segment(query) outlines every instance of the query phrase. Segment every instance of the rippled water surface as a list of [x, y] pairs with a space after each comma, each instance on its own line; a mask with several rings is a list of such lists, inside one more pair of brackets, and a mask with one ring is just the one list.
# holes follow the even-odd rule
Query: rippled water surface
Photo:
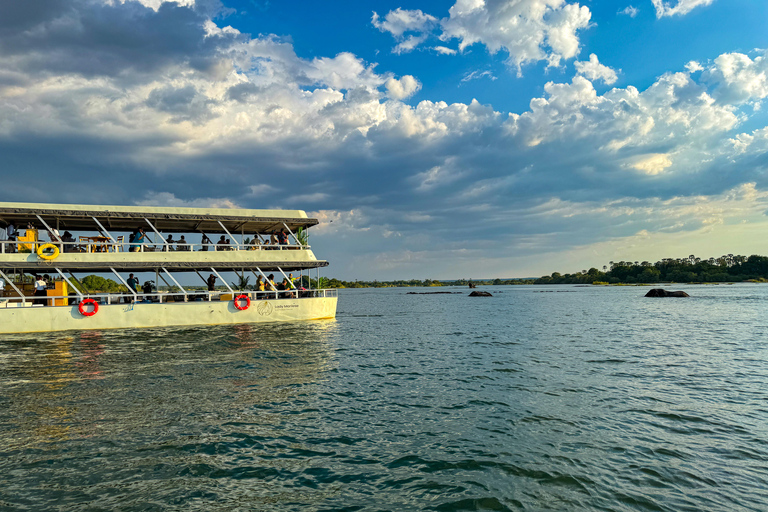
[[337, 320], [277, 325], [78, 332], [4, 337], [0, 342], [0, 510], [470, 510], [765, 511], [768, 507], [768, 286], [762, 285], [683, 286], [690, 299], [644, 299], [645, 287], [488, 287], [494, 298], [468, 298], [466, 289], [438, 289], [455, 294], [409, 295], [407, 291], [435, 291], [428, 289], [341, 290]]

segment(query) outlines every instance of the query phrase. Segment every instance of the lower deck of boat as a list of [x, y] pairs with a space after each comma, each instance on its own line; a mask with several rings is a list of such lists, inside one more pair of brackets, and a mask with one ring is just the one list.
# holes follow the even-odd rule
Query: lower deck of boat
[[82, 315], [77, 305], [59, 306], [9, 307], [0, 309], [0, 334], [47, 332], [71, 330], [93, 330], [158, 327], [279, 322], [328, 319], [336, 318], [337, 297], [308, 297], [252, 301], [247, 309], [238, 309], [233, 301], [201, 301], [160, 303], [138, 302], [127, 304], [104, 304], [99, 306], [97, 312], [91, 316]]

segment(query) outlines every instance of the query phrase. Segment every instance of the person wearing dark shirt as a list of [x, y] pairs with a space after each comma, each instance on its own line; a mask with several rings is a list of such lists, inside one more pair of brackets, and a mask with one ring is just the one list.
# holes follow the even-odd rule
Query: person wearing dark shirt
[[212, 274], [210, 274], [207, 280], [208, 291], [211, 292], [215, 291], [215, 286], [216, 276]]
[[138, 286], [139, 280], [133, 276], [135, 275], [131, 273], [128, 278], [127, 282], [129, 286], [134, 292], [138, 292]]

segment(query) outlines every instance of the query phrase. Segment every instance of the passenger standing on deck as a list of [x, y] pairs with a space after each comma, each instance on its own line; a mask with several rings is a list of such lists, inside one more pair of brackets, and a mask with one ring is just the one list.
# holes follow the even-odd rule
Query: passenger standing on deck
[[[47, 283], [38, 275], [34, 275], [35, 280], [34, 284], [35, 290], [35, 297], [43, 297], [47, 296]], [[34, 301], [34, 304], [39, 304], [45, 306], [47, 305], [47, 300], [45, 299], [36, 298]]]
[[207, 251], [209, 250], [209, 246], [213, 244], [212, 243], [211, 240], [206, 236], [208, 235], [203, 234], [201, 241], [202, 247], [201, 251]]
[[260, 291], [263, 292], [264, 290], [264, 283], [262, 279], [262, 276], [257, 276], [257, 280], [254, 287], [256, 291]]
[[177, 244], [177, 251], [187, 251], [189, 250], [189, 246], [188, 246], [184, 235], [182, 235], [178, 241]]
[[[15, 242], [17, 239], [17, 235], [18, 233], [13, 221], [9, 221], [9, 223], [6, 229], [7, 231], [7, 237], [10, 242]], [[11, 243], [6, 246], [6, 252], [15, 253], [16, 251], [16, 243]]]
[[166, 240], [167, 245], [166, 246], [166, 251], [173, 251], [176, 249], [171, 245], [177, 242], [173, 240], [172, 235], [173, 234], [169, 234]]
[[215, 284], [216, 278], [217, 277], [212, 274], [210, 274], [207, 280], [208, 291], [211, 292], [215, 291]]
[[140, 244], [143, 244], [146, 237], [144, 230], [141, 226], [131, 234], [129, 240], [130, 244], [130, 252], [138, 252], [140, 248]]
[[135, 275], [131, 273], [128, 278], [127, 282], [129, 286], [134, 292], [138, 292], [138, 286], [139, 280], [133, 276]]
[[289, 241], [288, 236], [285, 229], [284, 229], [279, 232], [278, 236], [280, 245], [289, 245]]

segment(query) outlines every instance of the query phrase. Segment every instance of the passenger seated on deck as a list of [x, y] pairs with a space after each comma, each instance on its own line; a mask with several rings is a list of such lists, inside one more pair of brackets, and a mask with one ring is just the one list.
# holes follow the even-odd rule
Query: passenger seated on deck
[[185, 239], [184, 235], [183, 234], [177, 242], [177, 246], [176, 250], [179, 251], [187, 251], [191, 250]]
[[222, 235], [216, 245], [216, 250], [219, 251], [223, 251], [227, 249], [226, 247], [226, 243], [227, 243], [224, 235]]
[[176, 243], [177, 242], [173, 240], [173, 238], [172, 234], [169, 234], [166, 240], [167, 244], [166, 249], [166, 251], [173, 251], [175, 250], [172, 244]]
[[62, 241], [64, 244], [61, 252], [71, 252], [74, 246], [70, 244], [76, 241], [73, 236], [69, 231], [65, 231], [62, 237]]
[[295, 293], [292, 289], [291, 285], [286, 277], [281, 284], [282, 290], [286, 291], [280, 295], [284, 298], [295, 298]]

